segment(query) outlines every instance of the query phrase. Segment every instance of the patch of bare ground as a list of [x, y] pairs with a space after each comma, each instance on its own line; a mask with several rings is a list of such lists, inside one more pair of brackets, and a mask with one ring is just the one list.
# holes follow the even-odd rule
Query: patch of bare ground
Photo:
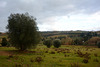
[[0, 51], [0, 55], [3, 56], [8, 56], [12, 54], [6, 51]]

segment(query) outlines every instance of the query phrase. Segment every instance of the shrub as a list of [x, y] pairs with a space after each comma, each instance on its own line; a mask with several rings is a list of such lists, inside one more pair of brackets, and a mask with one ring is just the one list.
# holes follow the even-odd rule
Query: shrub
[[6, 38], [2, 38], [2, 42], [1, 45], [3, 46], [7, 46], [8, 43]]
[[83, 59], [83, 63], [88, 63], [88, 59], [84, 58], [86, 59]]
[[46, 45], [49, 49], [52, 45], [52, 40], [51, 39], [47, 39], [44, 41], [44, 45]]
[[70, 56], [65, 54], [64, 57], [68, 57]]
[[15, 58], [14, 57], [12, 54], [8, 56], [7, 59]]
[[51, 51], [51, 54], [55, 54], [55, 52], [53, 51]]
[[84, 56], [83, 57], [87, 59], [91, 59], [90, 55], [92, 54], [85, 52], [87, 53], [83, 54]]
[[54, 40], [53, 43], [54, 47], [59, 48], [61, 45], [61, 41], [58, 39]]
[[99, 62], [99, 60], [97, 58], [92, 61], [96, 62]]
[[72, 67], [82, 67], [80, 64], [76, 63], [72, 63], [71, 66]]
[[30, 62], [34, 62], [34, 60], [32, 59], [30, 59]]
[[43, 58], [41, 57], [37, 57], [35, 58], [35, 62], [41, 63], [39, 62], [43, 61]]
[[48, 51], [45, 51], [45, 53], [48, 53]]
[[91, 59], [90, 55], [92, 54], [86, 52], [85, 54], [83, 53], [79, 50], [78, 49], [77, 53], [79, 57], [84, 57], [86, 59]]
[[85, 55], [79, 50], [78, 49], [77, 53], [79, 57], [83, 57]]

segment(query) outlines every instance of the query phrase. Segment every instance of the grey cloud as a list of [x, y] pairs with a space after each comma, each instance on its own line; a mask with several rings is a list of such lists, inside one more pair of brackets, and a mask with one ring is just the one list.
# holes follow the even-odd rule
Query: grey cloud
[[83, 1], [78, 1], [80, 2], [76, 4], [76, 6], [77, 10], [82, 9], [80, 10], [84, 9], [85, 10], [84, 13], [90, 14], [94, 13], [98, 11], [100, 11], [100, 6], [99, 8], [100, 4], [100, 0], [81, 0]]
[[13, 12], [11, 13], [16, 12], [28, 12], [37, 17], [39, 17], [45, 15], [43, 16], [48, 15], [48, 16], [51, 15], [49, 16], [56, 15], [63, 15], [71, 13], [80, 12], [82, 10], [84, 10], [85, 13], [96, 12], [98, 10], [100, 10], [99, 3], [100, 3], [99, 0], [76, 0], [78, 1], [74, 0], [9, 0], [11, 1], [7, 0], [7, 4], [6, 11], [10, 12], [9, 13]]
[[[0, 23], [0, 27], [2, 27], [1, 23], [2, 24], [3, 22], [3, 26], [6, 26], [7, 22], [7, 18], [10, 14], [11, 13], [22, 13], [29, 12], [31, 15], [36, 17], [37, 18], [37, 22], [40, 24], [44, 23], [40, 21], [48, 17], [55, 16], [60, 16], [74, 14], [81, 13], [86, 14], [90, 14], [94, 13], [98, 11], [100, 11], [100, 6], [99, 8], [100, 4], [99, 5], [100, 1], [100, 0], [0, 0], [0, 5], [1, 3], [0, 10], [0, 19], [1, 19]], [[5, 17], [5, 19], [2, 19], [2, 17]]]

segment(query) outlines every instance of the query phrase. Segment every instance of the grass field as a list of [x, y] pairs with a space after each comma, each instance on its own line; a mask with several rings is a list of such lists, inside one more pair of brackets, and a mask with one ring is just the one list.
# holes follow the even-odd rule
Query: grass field
[[50, 48], [46, 48], [48, 47], [42, 45], [38, 45], [36, 49], [32, 49], [27, 51], [24, 51], [24, 52], [16, 50], [14, 47], [0, 47], [0, 67], [100, 67], [100, 49], [96, 47], [86, 46], [73, 46], [75, 45], [68, 46], [68, 45], [66, 46], [64, 45], [59, 48], [53, 48], [55, 47]]

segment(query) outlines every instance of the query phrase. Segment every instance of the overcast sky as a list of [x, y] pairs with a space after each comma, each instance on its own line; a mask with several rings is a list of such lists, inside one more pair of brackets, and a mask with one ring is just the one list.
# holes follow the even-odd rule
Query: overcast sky
[[76, 30], [100, 30], [100, 0], [0, 0], [0, 30], [1, 32], [8, 31], [5, 28], [7, 25], [8, 16], [12, 13], [23, 13], [27, 12], [31, 15], [37, 18], [37, 22], [39, 30], [42, 31], [59, 31]]

